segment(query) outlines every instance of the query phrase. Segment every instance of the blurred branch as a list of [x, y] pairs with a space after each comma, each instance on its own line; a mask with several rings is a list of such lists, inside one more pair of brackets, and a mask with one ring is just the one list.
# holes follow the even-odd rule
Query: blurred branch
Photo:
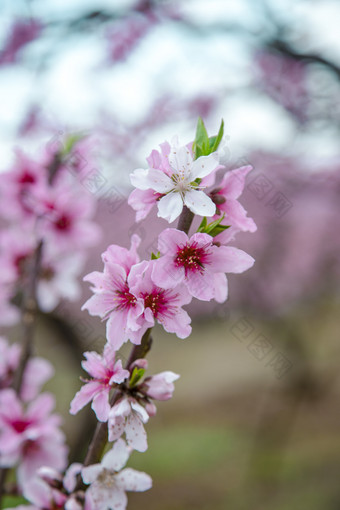
[[273, 49], [279, 52], [283, 55], [287, 56], [295, 60], [300, 61], [306, 61], [312, 63], [318, 63], [326, 67], [330, 70], [334, 72], [340, 80], [340, 67], [335, 64], [329, 60], [317, 54], [313, 53], [307, 53], [299, 52], [295, 50], [286, 42], [280, 39], [275, 39], [268, 44], [269, 49]]

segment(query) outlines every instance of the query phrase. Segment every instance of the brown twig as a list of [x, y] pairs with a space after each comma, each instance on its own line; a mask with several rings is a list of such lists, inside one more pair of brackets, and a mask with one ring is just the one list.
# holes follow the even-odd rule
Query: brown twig
[[192, 213], [185, 205], [179, 219], [177, 229], [182, 231], [188, 234], [189, 231], [193, 220], [194, 218], [194, 213]]

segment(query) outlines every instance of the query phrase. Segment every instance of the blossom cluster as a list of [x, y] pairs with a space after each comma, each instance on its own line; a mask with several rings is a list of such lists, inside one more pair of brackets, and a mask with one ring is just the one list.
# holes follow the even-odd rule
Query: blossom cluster
[[55, 399], [51, 393], [40, 393], [41, 388], [45, 382], [51, 378], [54, 372], [51, 364], [45, 359], [38, 357], [31, 357], [25, 367], [21, 389], [18, 395], [11, 387], [14, 376], [19, 366], [20, 360], [21, 348], [17, 343], [9, 344], [6, 338], [0, 336], [0, 468], [6, 468], [17, 467], [17, 482], [22, 490], [29, 486], [36, 470], [43, 466], [46, 466], [60, 470], [66, 468], [67, 456], [67, 449], [64, 435], [60, 429], [61, 417], [51, 411], [55, 406]]
[[95, 210], [96, 200], [80, 183], [75, 171], [71, 172], [68, 164], [72, 159], [72, 149], [68, 155], [58, 151], [45, 150], [37, 161], [18, 149], [12, 169], [0, 174], [0, 215], [4, 227], [0, 231], [0, 262], [2, 269], [0, 279], [1, 288], [0, 297], [0, 325], [13, 325], [19, 318], [19, 311], [12, 303], [25, 286], [32, 272], [34, 255], [41, 241], [43, 246], [37, 284], [37, 299], [39, 308], [45, 312], [53, 310], [59, 303], [60, 299], [76, 300], [80, 294], [80, 287], [77, 279], [85, 263], [85, 250], [97, 242], [100, 235], [100, 227], [92, 221]]
[[[169, 370], [153, 375], [147, 375], [146, 344], [156, 323], [180, 338], [187, 338], [191, 332], [191, 319], [184, 307], [194, 300], [225, 302], [228, 296], [227, 273], [242, 273], [253, 265], [254, 259], [247, 253], [229, 244], [240, 231], [256, 231], [256, 225], [239, 202], [250, 166], [238, 168], [219, 178], [219, 171], [225, 171], [223, 164], [223, 121], [217, 137], [208, 137], [203, 122], [199, 120], [195, 142], [180, 147], [178, 139], [163, 144], [148, 157], [148, 169], [137, 169], [131, 175], [131, 182], [136, 188], [129, 197], [129, 202], [136, 212], [136, 221], [143, 220], [157, 204], [158, 215], [171, 223], [180, 216], [178, 228], [170, 227], [161, 232], [157, 240], [158, 251], [145, 260], [141, 260], [138, 251], [142, 239], [132, 234], [130, 249], [111, 243], [102, 255], [103, 271], [93, 271], [83, 278], [91, 284], [92, 295], [81, 308], [106, 322], [106, 343], [101, 352], [85, 351], [82, 366], [87, 375], [70, 404], [70, 413], [75, 414], [90, 403], [102, 430], [106, 430], [107, 440], [112, 445], [102, 458], [92, 451], [82, 463], [71, 464], [66, 471], [66, 452], [57, 414], [51, 414], [53, 399], [47, 392], [37, 396], [41, 385], [51, 375], [46, 364], [32, 357], [26, 365], [20, 390], [17, 395], [10, 386], [19, 363], [20, 351], [16, 345], [9, 346], [4, 339], [0, 345], [5, 361], [0, 367], [0, 459], [3, 466], [15, 466], [20, 462], [18, 477], [21, 492], [32, 505], [18, 507], [22, 509], [53, 510], [58, 507], [68, 510], [125, 510], [127, 503], [126, 491], [145, 491], [153, 485], [148, 474], [124, 467], [132, 451], [146, 452], [148, 445], [145, 425], [156, 412], [155, 401], [168, 401], [174, 393], [174, 382], [181, 376]], [[37, 248], [37, 241], [43, 241], [44, 249], [37, 284], [37, 299], [42, 310], [53, 306], [53, 298], [44, 296], [43, 275], [49, 269], [48, 283], [56, 279], [60, 289], [64, 289], [62, 274], [57, 272], [57, 260], [63, 257], [62, 271], [68, 257], [76, 256], [81, 249], [96, 241], [99, 232], [91, 221], [91, 206], [69, 188], [69, 177], [62, 170], [55, 175], [51, 187], [51, 165], [47, 165], [47, 174], [43, 176], [33, 163], [20, 155], [23, 164], [0, 182], [0, 192], [7, 187], [13, 195], [2, 211], [21, 218], [23, 226], [32, 235], [23, 244], [11, 229], [2, 244], [8, 248], [0, 253], [8, 269], [5, 281], [10, 296], [14, 296], [13, 281], [25, 285], [27, 260]], [[123, 366], [118, 351], [128, 341], [133, 345], [129, 361]], [[203, 219], [193, 234], [189, 234], [190, 225], [196, 214]], [[43, 368], [32, 373], [32, 366], [40, 362]], [[188, 221], [184, 228], [181, 221], [185, 216]], [[68, 284], [73, 273], [69, 269]], [[47, 291], [54, 296], [51, 286]], [[45, 452], [45, 441], [50, 444]]]
[[[253, 265], [254, 259], [242, 250], [227, 245], [239, 231], [256, 231], [256, 225], [238, 201], [251, 166], [242, 167], [226, 173], [219, 183], [215, 184], [217, 173], [223, 167], [220, 163], [223, 147], [218, 150], [221, 140], [217, 137], [211, 142], [199, 144], [199, 136], [193, 145], [180, 146], [177, 137], [171, 144], [164, 142], [158, 151], [154, 150], [148, 158], [149, 168], [135, 170], [131, 176], [131, 182], [136, 188], [129, 197], [129, 203], [136, 211], [136, 221], [144, 219], [154, 206], [158, 205], [158, 215], [171, 223], [184, 211], [204, 217], [197, 231], [191, 235], [179, 228], [167, 228], [158, 236], [158, 254], [151, 253], [149, 260], [141, 260], [138, 251], [141, 240], [137, 235], [132, 235], [130, 249], [113, 244], [102, 254], [103, 270], [90, 273], [83, 279], [90, 283], [93, 294], [82, 307], [92, 315], [106, 321], [107, 342], [101, 355], [95, 352], [84, 352], [86, 360], [82, 362], [83, 369], [90, 375], [72, 401], [70, 411], [73, 415], [90, 402], [99, 422], [107, 423], [108, 442], [114, 442], [113, 448], [102, 458], [102, 463], [83, 467], [82, 472], [83, 483], [91, 485], [85, 495], [99, 510], [126, 508], [126, 499], [120, 482], [126, 479], [126, 470], [117, 473], [114, 452], [128, 448], [143, 452], [149, 447], [144, 426], [157, 410], [153, 401], [170, 399], [179, 375], [168, 371], [143, 379], [148, 364], [145, 359], [136, 359], [124, 368], [115, 353], [128, 341], [139, 347], [157, 322], [168, 332], [176, 334], [180, 338], [187, 338], [191, 332], [191, 319], [184, 307], [194, 298], [205, 301], [215, 300], [223, 303], [228, 297], [227, 273], [241, 273]], [[129, 474], [135, 481], [133, 490], [145, 490], [151, 486], [151, 479], [144, 473], [137, 473], [130, 469]], [[132, 483], [127, 483], [124, 490], [132, 490]]]

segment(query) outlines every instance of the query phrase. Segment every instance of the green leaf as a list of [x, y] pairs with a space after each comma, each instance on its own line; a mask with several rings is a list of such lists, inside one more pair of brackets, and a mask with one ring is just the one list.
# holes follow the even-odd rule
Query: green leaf
[[131, 375], [129, 383], [130, 388], [136, 385], [140, 380], [143, 376], [145, 372], [145, 370], [146, 369], [142, 368], [135, 367]]
[[215, 152], [218, 148], [221, 141], [223, 137], [224, 131], [224, 122], [222, 118], [218, 134], [215, 136], [209, 138], [209, 141], [210, 153]]
[[155, 254], [153, 251], [151, 254], [151, 260], [155, 260], [160, 258], [160, 253], [159, 251]]
[[64, 146], [61, 152], [62, 157], [63, 156], [67, 156], [72, 150], [76, 144], [86, 136], [85, 134], [75, 133], [70, 135], [65, 139]]
[[214, 237], [217, 235], [230, 227], [229, 225], [220, 225], [223, 220], [225, 216], [225, 214], [224, 213], [221, 217], [214, 221], [209, 224], [207, 224], [207, 219], [208, 218], [204, 217], [197, 231], [198, 232], [202, 233], [206, 233]]
[[209, 145], [209, 138], [203, 121], [200, 116], [197, 123], [195, 139], [193, 145], [193, 150], [195, 155], [195, 159], [201, 156], [208, 155], [210, 150]]
[[230, 228], [230, 225], [219, 225], [209, 232], [209, 233], [212, 237], [214, 237], [229, 228]]
[[205, 216], [202, 220], [202, 221], [197, 231], [198, 232], [204, 232], [205, 227], [206, 229], [207, 223], [207, 219]]

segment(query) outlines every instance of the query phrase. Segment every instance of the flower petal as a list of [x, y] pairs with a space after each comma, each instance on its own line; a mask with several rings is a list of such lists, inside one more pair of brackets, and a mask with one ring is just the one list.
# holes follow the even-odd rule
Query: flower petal
[[142, 452], [146, 451], [148, 447], [147, 442], [147, 438], [145, 430], [141, 419], [137, 417], [135, 413], [131, 413], [127, 418], [126, 426], [125, 431], [127, 442], [129, 446], [138, 451]]
[[116, 480], [121, 488], [127, 491], [146, 491], [152, 487], [152, 480], [150, 476], [143, 472], [137, 471], [131, 468], [126, 468], [116, 475]]
[[166, 195], [159, 200], [158, 205], [158, 217], [161, 217], [165, 219], [171, 224], [181, 213], [183, 208], [183, 202], [180, 193], [176, 192], [173, 192]]
[[130, 454], [130, 450], [123, 439], [118, 439], [114, 444], [113, 448], [109, 452], [105, 454], [102, 460], [102, 466], [108, 469], [116, 471], [120, 471], [126, 463], [128, 459]]
[[173, 189], [174, 185], [173, 181], [166, 174], [161, 171], [157, 169], [151, 168], [152, 169], [144, 170], [140, 169], [135, 171], [130, 177], [133, 185], [137, 188], [142, 190], [151, 189], [159, 193], [167, 193]]
[[210, 198], [203, 191], [195, 190], [191, 190], [193, 191], [186, 192], [184, 196], [184, 203], [193, 213], [201, 216], [205, 216], [209, 217], [214, 215], [216, 211], [216, 206]]
[[81, 471], [82, 478], [85, 484], [90, 484], [95, 481], [102, 470], [102, 468], [101, 464], [96, 464], [84, 467]]
[[213, 153], [207, 156], [202, 156], [195, 160], [192, 165], [191, 174], [191, 180], [193, 181], [198, 178], [202, 178], [208, 175], [215, 170], [219, 163], [218, 161], [218, 157], [217, 153]]

